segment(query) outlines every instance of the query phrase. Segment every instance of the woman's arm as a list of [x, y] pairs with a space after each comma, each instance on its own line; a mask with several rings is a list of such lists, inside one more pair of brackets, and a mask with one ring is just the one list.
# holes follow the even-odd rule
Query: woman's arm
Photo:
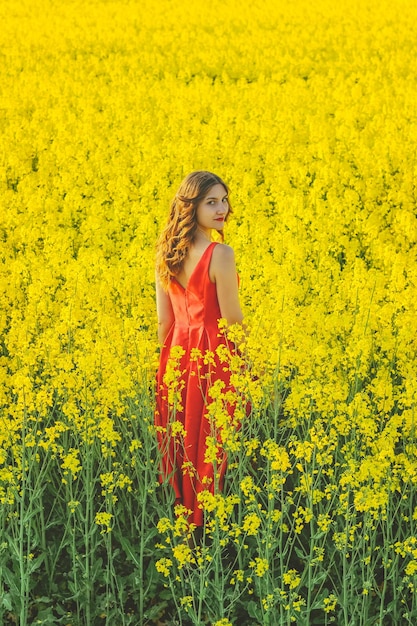
[[161, 345], [163, 344], [174, 321], [174, 314], [168, 293], [164, 290], [160, 283], [157, 274], [156, 276], [156, 301], [158, 324], [158, 339]]
[[242, 323], [243, 319], [243, 314], [239, 302], [237, 273], [233, 249], [224, 244], [218, 244], [213, 251], [210, 276], [216, 282], [217, 295], [222, 317], [226, 319], [228, 324]]

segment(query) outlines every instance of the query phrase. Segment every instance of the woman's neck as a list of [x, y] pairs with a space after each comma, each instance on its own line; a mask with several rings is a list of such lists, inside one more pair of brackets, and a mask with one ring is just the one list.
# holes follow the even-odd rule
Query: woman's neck
[[211, 235], [211, 230], [209, 229], [202, 229], [198, 226], [196, 233], [195, 242], [210, 242], [210, 244], [212, 240]]

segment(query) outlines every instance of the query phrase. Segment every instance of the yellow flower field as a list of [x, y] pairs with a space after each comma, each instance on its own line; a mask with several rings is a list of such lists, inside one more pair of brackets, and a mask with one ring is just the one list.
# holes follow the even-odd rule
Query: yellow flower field
[[[417, 5], [411, 0], [316, 0], [242, 0], [159, 0], [9, 0], [0, 6], [1, 39], [0, 274], [0, 625], [149, 626], [162, 620], [171, 625], [280, 626], [286, 624], [412, 626], [417, 621], [417, 456], [415, 438], [417, 379], [417, 222], [416, 218], [417, 136], [415, 57]], [[230, 185], [233, 215], [227, 225], [226, 240], [235, 250], [240, 278], [241, 301], [250, 332], [245, 351], [249, 369], [240, 386], [252, 398], [253, 410], [240, 431], [225, 433], [229, 464], [225, 493], [201, 498], [207, 517], [207, 542], [193, 552], [187, 542], [186, 510], [172, 514], [172, 494], [157, 482], [158, 465], [153, 418], [154, 380], [158, 357], [154, 295], [154, 246], [179, 181], [194, 168], [215, 171]]]

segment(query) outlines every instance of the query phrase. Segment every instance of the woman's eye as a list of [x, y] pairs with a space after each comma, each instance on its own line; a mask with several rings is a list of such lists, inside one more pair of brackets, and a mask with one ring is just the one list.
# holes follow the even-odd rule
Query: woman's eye
[[227, 198], [223, 198], [223, 202], [226, 203], [228, 202], [228, 198], [226, 197]]

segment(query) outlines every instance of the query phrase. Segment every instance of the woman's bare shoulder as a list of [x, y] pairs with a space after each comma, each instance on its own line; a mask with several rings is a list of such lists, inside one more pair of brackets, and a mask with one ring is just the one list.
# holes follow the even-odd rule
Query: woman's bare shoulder
[[217, 282], [218, 278], [225, 275], [225, 273], [235, 273], [236, 271], [235, 258], [233, 248], [225, 244], [219, 244], [214, 247], [211, 264], [210, 265], [210, 277], [213, 282]]
[[222, 263], [234, 262], [234, 253], [233, 248], [226, 244], [220, 243], [214, 247], [212, 260]]

